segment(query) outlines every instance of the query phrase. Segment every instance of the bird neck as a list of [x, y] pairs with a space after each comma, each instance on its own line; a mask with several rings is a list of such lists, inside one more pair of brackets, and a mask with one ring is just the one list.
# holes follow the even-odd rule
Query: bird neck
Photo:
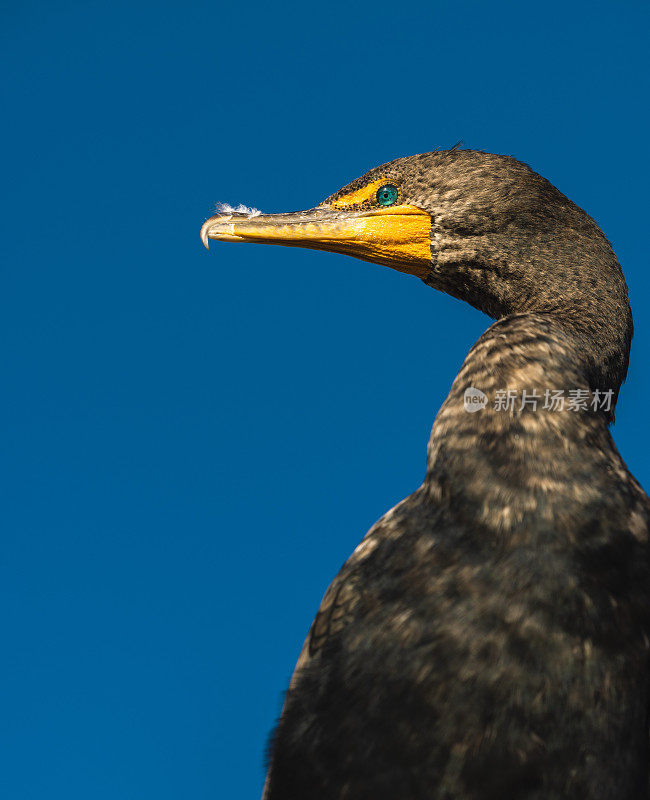
[[573, 362], [592, 390], [613, 391], [613, 401], [608, 418], [611, 423], [620, 386], [627, 372], [633, 327], [626, 283], [621, 268], [606, 238], [592, 220], [586, 218], [587, 230], [556, 233], [540, 233], [531, 240], [521, 241], [504, 234], [481, 236], [432, 240], [432, 268], [426, 283], [467, 302], [496, 319], [523, 314], [538, 315], [552, 325], [558, 337], [568, 339], [572, 350]]
[[[586, 374], [579, 350], [568, 331], [550, 314], [516, 314], [502, 319], [490, 327], [470, 351], [435, 421], [428, 448], [428, 468], [425, 486], [439, 504], [445, 504], [481, 527], [520, 530], [529, 515], [531, 535], [544, 527], [543, 514], [547, 513], [550, 527], [559, 514], [578, 513], [576, 505], [588, 501], [594, 490], [592, 477], [602, 471], [595, 462], [609, 459], [614, 449], [608, 429], [608, 409], [614, 401], [614, 392], [594, 391]], [[552, 491], [553, 503], [546, 501]]]

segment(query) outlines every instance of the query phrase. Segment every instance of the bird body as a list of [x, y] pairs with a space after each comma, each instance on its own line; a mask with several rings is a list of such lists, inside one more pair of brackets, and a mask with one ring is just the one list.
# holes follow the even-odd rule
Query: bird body
[[[635, 800], [648, 797], [648, 698], [650, 622], [649, 500], [622, 461], [609, 432], [619, 386], [625, 375], [632, 329], [624, 277], [609, 244], [594, 221], [541, 177], [513, 159], [470, 151], [448, 151], [401, 159], [371, 171], [294, 221], [213, 217], [203, 228], [209, 237], [255, 239], [250, 226], [288, 242], [287, 225], [312, 225], [346, 238], [335, 247], [322, 231], [306, 245], [338, 250], [404, 270], [498, 318], [469, 353], [434, 423], [429, 443], [427, 473], [421, 486], [373, 526], [328, 588], [301, 653], [271, 745], [265, 800], [389, 800], [497, 800]], [[547, 402], [553, 390], [576, 401], [560, 409]], [[403, 221], [390, 220], [383, 203], [409, 219], [405, 238]], [[383, 224], [381, 248], [358, 238], [376, 238]], [[428, 266], [420, 237], [425, 229], [429, 247]], [[371, 221], [360, 234], [358, 219]]]
[[540, 393], [547, 382], [573, 380], [576, 388], [587, 387], [577, 370], [572, 370], [569, 344], [547, 319], [524, 315], [497, 322], [472, 349], [433, 425], [425, 483], [373, 527], [329, 588], [311, 630], [274, 739], [269, 798], [327, 797], [374, 798], [612, 798], [644, 798], [647, 763], [648, 614], [650, 607], [647, 554], [647, 498], [629, 474], [614, 445], [602, 415], [525, 409], [519, 414], [495, 411], [465, 412], [463, 398], [467, 386], [523, 388]]

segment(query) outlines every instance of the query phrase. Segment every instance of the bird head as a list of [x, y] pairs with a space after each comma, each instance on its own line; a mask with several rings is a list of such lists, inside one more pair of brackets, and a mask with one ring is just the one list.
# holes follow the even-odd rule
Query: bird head
[[495, 318], [515, 313], [550, 313], [574, 335], [593, 384], [619, 385], [626, 373], [632, 326], [625, 279], [611, 247], [596, 222], [545, 179], [517, 159], [478, 151], [453, 149], [404, 157], [375, 168], [343, 187], [310, 210], [278, 214], [218, 213], [205, 221], [200, 235], [207, 248], [210, 240], [275, 244], [333, 251], [386, 266], [419, 277], [429, 285], [462, 299]]

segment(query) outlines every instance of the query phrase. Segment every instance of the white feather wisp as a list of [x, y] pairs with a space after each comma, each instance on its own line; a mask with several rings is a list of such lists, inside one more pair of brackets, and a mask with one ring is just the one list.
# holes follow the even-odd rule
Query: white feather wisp
[[227, 214], [228, 213], [234, 213], [245, 214], [250, 218], [261, 215], [261, 211], [255, 208], [246, 206], [242, 204], [235, 206], [231, 206], [230, 204], [219, 202], [215, 204], [215, 209], [217, 213]]

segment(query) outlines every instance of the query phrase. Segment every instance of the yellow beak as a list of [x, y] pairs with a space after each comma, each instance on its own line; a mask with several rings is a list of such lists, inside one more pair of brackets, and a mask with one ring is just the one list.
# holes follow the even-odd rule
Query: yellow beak
[[380, 209], [354, 210], [324, 205], [300, 212], [251, 216], [236, 212], [217, 214], [206, 220], [201, 229], [201, 238], [205, 246], [209, 247], [209, 240], [271, 244], [326, 250], [349, 255], [424, 278], [428, 275], [431, 265], [430, 237], [431, 219], [428, 213], [414, 206], [403, 204]]

